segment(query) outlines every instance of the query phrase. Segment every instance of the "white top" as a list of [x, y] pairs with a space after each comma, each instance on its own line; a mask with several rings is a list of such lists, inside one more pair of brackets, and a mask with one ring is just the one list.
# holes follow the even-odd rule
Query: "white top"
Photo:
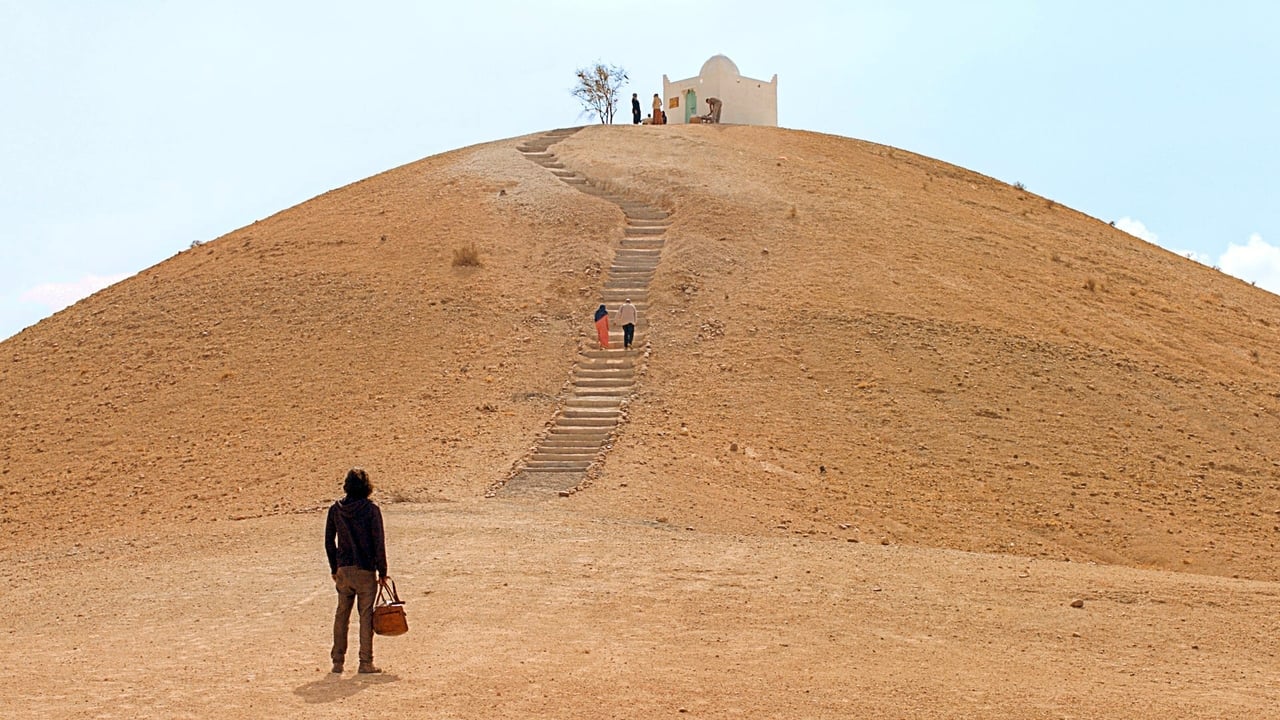
[[619, 310], [618, 321], [622, 325], [631, 324], [635, 324], [637, 319], [637, 309], [632, 303], [624, 303]]

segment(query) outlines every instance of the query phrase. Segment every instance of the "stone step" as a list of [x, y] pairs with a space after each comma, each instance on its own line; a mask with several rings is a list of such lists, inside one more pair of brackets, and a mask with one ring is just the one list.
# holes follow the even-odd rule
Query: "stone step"
[[[574, 368], [575, 377], [611, 377], [615, 376], [634, 377], [635, 370], [631, 367], [621, 368], [613, 368], [595, 365], [591, 366], [585, 365], [579, 365]], [[596, 373], [610, 373], [607, 375], [578, 375], [586, 371]]]
[[552, 161], [535, 161], [540, 165], [548, 169], [565, 169], [565, 165], [563, 163]]
[[[629, 397], [633, 389], [633, 385], [626, 386], [606, 387], [589, 387], [577, 388], [573, 391], [575, 396], [583, 397], [587, 396], [594, 397], [611, 396], [619, 398]], [[622, 342], [610, 343], [617, 348], [616, 352], [624, 352], [637, 353], [637, 350], [624, 351], [622, 348]]]
[[635, 366], [633, 358], [624, 354], [613, 353], [610, 351], [602, 351], [611, 353], [611, 358], [587, 358], [584, 362], [581, 358], [576, 363], [575, 368], [628, 370], [633, 370]]
[[651, 220], [636, 218], [628, 218], [628, 225], [635, 227], [660, 227], [664, 228], [668, 227], [672, 224], [668, 219], [656, 220]]
[[612, 428], [599, 426], [582, 428], [591, 432], [568, 433], [562, 432], [545, 435], [537, 445], [540, 447], [575, 448], [599, 447], [607, 441]]
[[[635, 375], [620, 375], [620, 377], [596, 378], [573, 378], [573, 387], [582, 389], [591, 388], [624, 387], [630, 387], [635, 385]], [[609, 340], [609, 345], [614, 345], [612, 336]], [[622, 331], [618, 331], [618, 337], [622, 337]]]
[[589, 439], [593, 442], [603, 442], [603, 438], [607, 436], [617, 424], [615, 418], [605, 423], [599, 423], [586, 419], [557, 417], [548, 430], [548, 432], [557, 437], [568, 435], [580, 440], [585, 440]]
[[562, 181], [571, 185], [584, 185], [587, 181], [585, 178], [574, 176], [570, 177], [564, 177], [560, 178]]
[[559, 178], [575, 177], [579, 177], [576, 171], [565, 169], [551, 169], [552, 174]]
[[[575, 366], [575, 370], [579, 368], [600, 369], [608, 369], [632, 371], [635, 366], [634, 359], [630, 354], [619, 352], [617, 348], [604, 349], [592, 348], [588, 351], [583, 351], [582, 356], [577, 359]], [[587, 352], [607, 353], [610, 357], [594, 357], [586, 356]], [[615, 329], [620, 330], [621, 326], [619, 325], [615, 328], [611, 327], [611, 331]]]
[[600, 452], [606, 444], [606, 440], [582, 441], [571, 440], [564, 442], [550, 439], [539, 444], [534, 453], [541, 453], [575, 455], [582, 457], [592, 457]]
[[[600, 377], [589, 377], [575, 376], [572, 385], [578, 389], [628, 387], [634, 384], [634, 373], [625, 375], [619, 374], [612, 374]], [[616, 334], [621, 338], [621, 329]]]
[[591, 462], [586, 460], [580, 461], [550, 461], [530, 460], [525, 467], [526, 471], [554, 472], [575, 471], [584, 471], [590, 467]]
[[579, 378], [574, 380], [573, 386], [578, 389], [585, 389], [596, 390], [620, 388], [625, 389], [634, 386], [634, 378]]
[[565, 402], [565, 409], [574, 408], [612, 409], [617, 410], [621, 408], [621, 402], [616, 398], [578, 397], [570, 397]]
[[553, 439], [548, 439], [540, 443], [536, 452], [574, 452], [581, 455], [596, 455], [604, 446], [603, 441], [585, 442], [565, 442], [553, 441]]
[[556, 418], [556, 428], [589, 428], [609, 430], [617, 427], [618, 423], [618, 418]]
[[593, 454], [599, 452], [604, 445], [609, 442], [609, 434], [613, 428], [604, 426], [583, 426], [588, 429], [602, 433], [596, 436], [564, 434], [548, 435], [539, 442], [535, 452], [545, 451], [557, 453], [564, 453]]
[[623, 353], [620, 349], [599, 349], [593, 348], [591, 349], [583, 350], [580, 354], [584, 357], [595, 360], [617, 360], [621, 361], [634, 362], [634, 359], [628, 354]]
[[561, 414], [566, 418], [610, 418], [617, 420], [622, 415], [622, 411], [616, 407], [561, 407]]
[[629, 237], [639, 237], [660, 236], [665, 234], [666, 227], [626, 227], [624, 230], [624, 236]]
[[655, 239], [623, 239], [618, 246], [622, 249], [662, 250], [665, 245], [664, 239], [660, 237]]
[[553, 425], [547, 430], [548, 434], [540, 442], [555, 442], [559, 445], [585, 445], [585, 443], [594, 443], [598, 445], [606, 440], [614, 428], [605, 425]]
[[[622, 378], [629, 379], [634, 377], [634, 369], [613, 368], [601, 369], [592, 369], [580, 367], [575, 369], [574, 378], [591, 379], [616, 378]], [[622, 333], [619, 331], [617, 336], [621, 337]]]
[[584, 448], [579, 450], [567, 449], [552, 449], [539, 448], [530, 456], [530, 460], [559, 461], [592, 461], [600, 450], [598, 446], [594, 448]]
[[628, 200], [624, 200], [616, 203], [623, 212], [628, 215], [633, 215], [639, 219], [666, 220], [670, 215], [666, 210], [641, 202], [637, 202]]
[[548, 438], [573, 437], [579, 439], [588, 439], [598, 444], [606, 441], [611, 433], [612, 428], [588, 427], [564, 427], [554, 426], [548, 432]]

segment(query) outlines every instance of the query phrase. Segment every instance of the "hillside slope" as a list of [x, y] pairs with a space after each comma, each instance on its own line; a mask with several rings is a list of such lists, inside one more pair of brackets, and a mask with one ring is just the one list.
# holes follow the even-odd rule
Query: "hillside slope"
[[[849, 139], [765, 127], [589, 127], [556, 145], [573, 169], [675, 211], [652, 297], [652, 355], [628, 419], [595, 484], [567, 501], [596, 516], [648, 519], [713, 531], [915, 544], [1275, 579], [1280, 522], [1278, 298], [1024, 191], [938, 161]], [[576, 192], [519, 156], [515, 138], [435, 156], [337, 190], [183, 253], [56, 315], [0, 345], [0, 488], [26, 500], [0, 509], [0, 535], [15, 550], [136, 535], [198, 522], [307, 510], [327, 500], [347, 465], [368, 466], [389, 501], [473, 497], [503, 477], [551, 417], [577, 349], [587, 345], [590, 314], [622, 224], [616, 207]], [[481, 249], [481, 267], [453, 267], [452, 252], [470, 242]]]

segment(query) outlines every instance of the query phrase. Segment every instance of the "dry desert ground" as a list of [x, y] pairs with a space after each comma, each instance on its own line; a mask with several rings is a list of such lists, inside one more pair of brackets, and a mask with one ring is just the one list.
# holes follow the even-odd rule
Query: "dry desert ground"
[[[4, 580], [0, 718], [496, 718], [1279, 718], [1280, 298], [1145, 242], [1028, 190], [929, 158], [865, 141], [769, 127], [696, 126], [597, 127], [497, 141], [427, 158], [330, 192], [180, 253], [0, 343], [0, 550]], [[328, 673], [328, 634], [335, 600], [322, 548], [324, 513], [349, 466], [368, 468], [386, 516], [390, 570], [407, 602], [411, 633], [375, 643], [382, 676]], [[580, 392], [596, 341], [590, 315], [616, 279], [636, 207], [660, 209], [662, 234], [623, 402], [587, 471], [528, 472]], [[479, 264], [452, 262], [468, 246]]]

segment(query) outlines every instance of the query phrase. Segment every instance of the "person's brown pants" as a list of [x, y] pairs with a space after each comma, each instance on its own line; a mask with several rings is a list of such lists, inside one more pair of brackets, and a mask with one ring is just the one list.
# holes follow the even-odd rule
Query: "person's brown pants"
[[357, 605], [359, 617], [359, 659], [362, 664], [371, 664], [373, 660], [373, 611], [378, 585], [375, 571], [363, 570], [355, 566], [344, 566], [337, 569], [335, 584], [338, 595], [338, 602], [334, 623], [334, 638], [331, 656], [334, 663], [343, 664], [348, 644], [347, 637], [350, 616], [353, 604]]

